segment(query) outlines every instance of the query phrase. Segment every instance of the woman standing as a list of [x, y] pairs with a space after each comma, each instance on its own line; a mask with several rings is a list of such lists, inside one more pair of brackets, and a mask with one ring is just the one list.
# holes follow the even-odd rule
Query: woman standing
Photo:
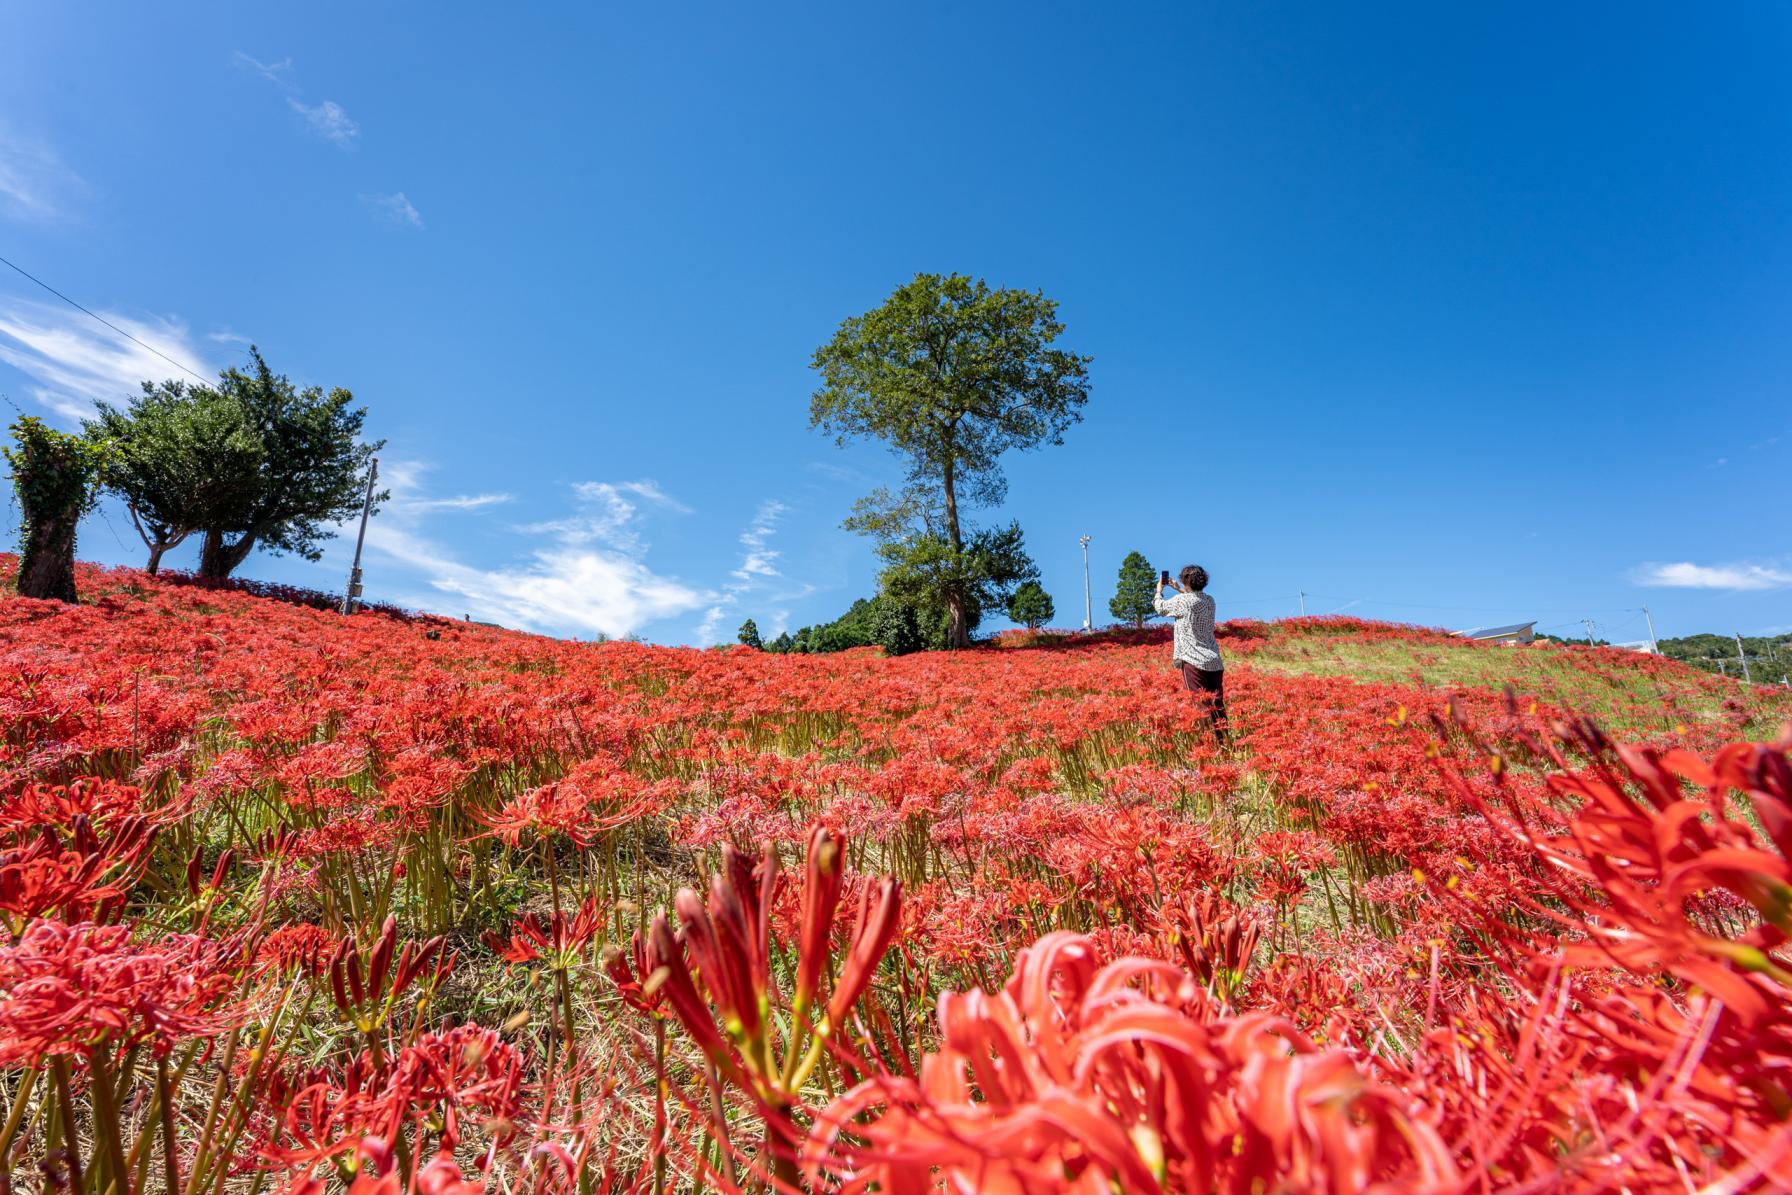
[[[1224, 666], [1215, 635], [1215, 601], [1204, 592], [1209, 578], [1205, 569], [1197, 565], [1187, 565], [1180, 571], [1179, 581], [1171, 582], [1166, 571], [1160, 575], [1154, 606], [1156, 613], [1174, 619], [1173, 659], [1180, 669], [1186, 687], [1190, 692], [1200, 692], [1209, 703], [1209, 717], [1217, 738], [1224, 742], [1229, 736], [1223, 689]], [[1177, 591], [1166, 600], [1165, 588]]]

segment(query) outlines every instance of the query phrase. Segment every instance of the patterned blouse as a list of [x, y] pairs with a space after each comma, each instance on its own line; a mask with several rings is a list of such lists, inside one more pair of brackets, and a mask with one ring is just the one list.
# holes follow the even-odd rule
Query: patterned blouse
[[1224, 667], [1215, 636], [1215, 601], [1207, 593], [1175, 593], [1167, 598], [1160, 596], [1153, 598], [1157, 614], [1174, 618], [1173, 660], [1178, 664], [1186, 663], [1202, 671], [1221, 671]]

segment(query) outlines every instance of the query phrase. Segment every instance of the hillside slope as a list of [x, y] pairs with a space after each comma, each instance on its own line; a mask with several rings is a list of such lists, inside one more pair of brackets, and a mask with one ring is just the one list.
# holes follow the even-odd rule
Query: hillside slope
[[[1005, 1175], [1012, 1189], [1207, 1188], [1293, 1174], [1343, 1190], [1375, 1179], [1451, 1191], [1479, 1171], [1498, 1190], [1532, 1183], [1660, 1189], [1742, 1172], [1778, 1130], [1792, 1020], [1779, 961], [1792, 807], [1784, 748], [1719, 747], [1774, 738], [1792, 700], [1658, 659], [1599, 649], [1510, 649], [1340, 618], [1226, 627], [1232, 743], [1219, 744], [1167, 665], [1167, 632], [1011, 637], [976, 651], [885, 659], [869, 649], [817, 657], [565, 642], [451, 621], [337, 613], [232, 589], [83, 568], [79, 607], [0, 597], [0, 901], [16, 940], [0, 956], [0, 1060], [33, 1150], [47, 1149], [67, 1108], [99, 1174], [159, 1133], [152, 1110], [167, 1093], [180, 1168], [267, 1163], [297, 1179], [355, 1159], [370, 1173], [453, 1166], [504, 1191], [657, 1183], [661, 1171], [742, 1186], [757, 1166], [793, 1186], [832, 1190], [850, 1175]], [[1681, 790], [1652, 754], [1613, 755], [1588, 731], [1555, 732], [1576, 711], [1658, 748], [1696, 787]], [[37, 1083], [67, 1057], [129, 1099], [97, 1104], [87, 1084]], [[203, 1044], [264, 1034], [249, 1071]], [[1730, 818], [1724, 786], [1748, 789], [1743, 808], [1779, 839]], [[925, 1055], [935, 1082], [904, 1086]]]

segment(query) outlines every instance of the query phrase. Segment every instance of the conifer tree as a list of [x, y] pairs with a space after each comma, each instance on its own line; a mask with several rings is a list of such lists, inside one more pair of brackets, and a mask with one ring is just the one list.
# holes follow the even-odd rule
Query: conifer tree
[[1030, 629], [1036, 629], [1050, 621], [1055, 615], [1055, 608], [1051, 596], [1035, 581], [1027, 581], [1017, 588], [1008, 604], [1008, 614], [1011, 621], [1024, 625]]
[[1118, 575], [1117, 591], [1109, 603], [1109, 611], [1115, 618], [1141, 628], [1146, 619], [1153, 616], [1156, 576], [1150, 563], [1140, 552], [1132, 551], [1123, 559]]

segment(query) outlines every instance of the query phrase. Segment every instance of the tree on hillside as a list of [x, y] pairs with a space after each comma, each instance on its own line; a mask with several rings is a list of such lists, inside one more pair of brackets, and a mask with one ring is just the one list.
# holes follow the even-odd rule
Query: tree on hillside
[[1145, 620], [1155, 614], [1153, 602], [1156, 590], [1157, 575], [1147, 559], [1140, 552], [1132, 551], [1124, 558], [1119, 569], [1117, 591], [1109, 603], [1110, 613], [1119, 620], [1132, 623], [1136, 627], [1142, 627]]
[[[931, 622], [930, 612], [939, 612], [941, 627], [940, 641], [931, 645], [949, 649], [966, 643], [986, 612], [1003, 610], [1018, 585], [1038, 580], [1038, 568], [1025, 549], [1020, 525], [1012, 522], [1005, 527], [976, 530], [955, 547], [945, 535], [930, 530], [881, 536], [876, 551], [885, 564], [879, 575], [882, 600], [914, 607], [923, 626]], [[846, 526], [858, 530], [863, 524], [857, 515]]]
[[[163, 385], [150, 388], [124, 412], [110, 412], [113, 424], [128, 432], [132, 462], [115, 484], [127, 501], [139, 501], [154, 523], [144, 534], [158, 560], [156, 544], [193, 530], [203, 535], [199, 576], [227, 578], [256, 547], [320, 560], [320, 543], [334, 534], [330, 526], [360, 513], [369, 458], [384, 444], [358, 441], [366, 414], [347, 389], [297, 388], [283, 375], [275, 375], [253, 346], [249, 368], [223, 370], [216, 387]], [[180, 470], [188, 465], [187, 489], [180, 494]], [[108, 411], [103, 408], [97, 427], [107, 427]], [[375, 506], [389, 495], [375, 494]]]
[[901, 656], [921, 650], [926, 645], [917, 612], [914, 607], [886, 597], [878, 600], [875, 621], [875, 639], [888, 656]]
[[739, 629], [736, 637], [740, 643], [757, 650], [762, 650], [765, 646], [755, 622], [752, 618], [748, 618]]
[[92, 508], [108, 450], [103, 443], [57, 431], [33, 416], [23, 416], [11, 426], [15, 445], [4, 449], [21, 515], [20, 552], [16, 582], [20, 596], [73, 603], [77, 600], [74, 573], [76, 534], [81, 517]]
[[[1055, 302], [1036, 292], [994, 288], [961, 275], [919, 274], [873, 311], [847, 319], [811, 361], [823, 381], [811, 399], [810, 422], [841, 443], [858, 438], [880, 439], [909, 464], [904, 493], [882, 504], [886, 545], [906, 537], [942, 579], [949, 646], [964, 647], [981, 608], [970, 578], [979, 570], [957, 558], [976, 550], [962, 515], [966, 508], [999, 504], [1007, 489], [999, 458], [1008, 450], [1058, 444], [1087, 401], [1087, 358], [1052, 346], [1063, 331]], [[904, 536], [888, 535], [890, 518], [900, 511], [919, 518]]]
[[1009, 599], [1007, 615], [1014, 622], [1034, 630], [1049, 622], [1055, 615], [1055, 608], [1051, 596], [1035, 581], [1029, 581], [1020, 585]]
[[765, 647], [767, 651], [780, 654], [787, 654], [793, 650], [794, 642], [792, 635], [787, 631], [781, 633]]
[[208, 387], [167, 380], [159, 385], [143, 382], [142, 393], [124, 410], [99, 402], [97, 418], [86, 423], [87, 434], [103, 438], [112, 445], [103, 484], [123, 501], [149, 553], [145, 571], [157, 574], [161, 557], [217, 516], [249, 504], [258, 486], [264, 456], [261, 439], [242, 404], [235, 398]]

